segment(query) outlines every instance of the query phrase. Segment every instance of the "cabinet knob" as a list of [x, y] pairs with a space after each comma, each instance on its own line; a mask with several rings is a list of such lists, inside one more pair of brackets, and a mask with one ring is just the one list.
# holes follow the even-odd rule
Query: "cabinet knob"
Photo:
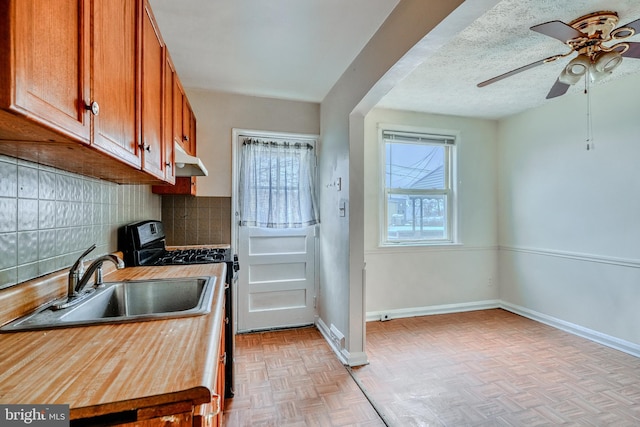
[[189, 136], [187, 135], [183, 135], [183, 140], [188, 142], [189, 140]]
[[166, 168], [170, 169], [171, 167], [171, 163], [167, 162], [166, 161], [165, 166]]
[[150, 150], [151, 146], [148, 144], [142, 143], [138, 146], [143, 150], [150, 152]]
[[91, 111], [91, 113], [95, 116], [97, 116], [99, 113], [100, 108], [98, 103], [95, 101], [94, 101], [90, 103], [92, 104], [86, 105], [85, 104], [85, 109]]

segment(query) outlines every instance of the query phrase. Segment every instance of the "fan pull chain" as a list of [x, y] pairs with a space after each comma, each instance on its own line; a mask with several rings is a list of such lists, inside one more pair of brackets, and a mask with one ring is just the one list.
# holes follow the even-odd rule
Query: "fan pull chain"
[[587, 97], [587, 138], [586, 143], [587, 141], [586, 147], [587, 151], [594, 149], [592, 117], [591, 101], [589, 81], [590, 79], [588, 75], [585, 75], [585, 88], [584, 92]]

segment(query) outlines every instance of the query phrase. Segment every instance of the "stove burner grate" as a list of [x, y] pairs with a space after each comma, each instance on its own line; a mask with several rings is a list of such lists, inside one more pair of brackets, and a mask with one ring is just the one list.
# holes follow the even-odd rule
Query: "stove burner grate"
[[228, 257], [228, 250], [215, 248], [197, 248], [193, 249], [180, 249], [163, 252], [154, 264], [157, 265], [179, 265], [198, 264], [222, 262], [226, 261]]

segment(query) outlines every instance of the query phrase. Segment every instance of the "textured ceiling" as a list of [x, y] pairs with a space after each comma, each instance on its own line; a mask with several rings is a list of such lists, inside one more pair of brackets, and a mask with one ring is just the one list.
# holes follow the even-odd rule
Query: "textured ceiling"
[[[640, 18], [640, 0], [620, 0], [616, 1], [592, 0], [561, 1], [557, 0], [503, 0], [452, 39], [450, 43], [429, 58], [411, 74], [404, 79], [381, 100], [380, 107], [451, 115], [490, 118], [500, 118], [553, 101], [544, 99], [564, 66], [574, 55], [523, 72], [483, 88], [476, 87], [477, 83], [553, 55], [569, 52], [569, 48], [560, 41], [529, 30], [530, 26], [558, 19], [566, 23], [591, 12], [611, 10], [617, 12], [622, 25]], [[622, 64], [610, 76], [595, 84], [604, 84], [612, 79], [640, 71], [640, 60], [625, 58]], [[567, 96], [583, 92], [584, 83], [580, 82], [568, 90]], [[640, 42], [640, 34], [628, 40]]]

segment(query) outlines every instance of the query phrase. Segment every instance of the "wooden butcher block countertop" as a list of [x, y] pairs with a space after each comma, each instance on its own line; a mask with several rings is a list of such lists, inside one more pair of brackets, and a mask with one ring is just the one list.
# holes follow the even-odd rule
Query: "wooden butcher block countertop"
[[216, 379], [216, 369], [223, 316], [225, 263], [166, 267], [132, 267], [110, 273], [105, 277], [105, 281], [208, 276], [217, 276], [211, 310], [207, 315], [151, 321], [0, 334], [0, 404], [70, 404], [70, 419], [84, 418], [133, 410], [175, 404], [197, 404], [211, 402]]

